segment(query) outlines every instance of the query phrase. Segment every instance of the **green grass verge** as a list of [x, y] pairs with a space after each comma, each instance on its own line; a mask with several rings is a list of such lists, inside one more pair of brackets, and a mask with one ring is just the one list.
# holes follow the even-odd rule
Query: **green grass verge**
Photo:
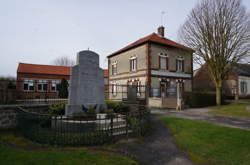
[[102, 152], [95, 151], [91, 151], [86, 148], [52, 148], [52, 147], [41, 150], [32, 150], [34, 151], [13, 148], [3, 144], [6, 142], [13, 144], [19, 147], [26, 147], [32, 145], [31, 143], [26, 141], [25, 139], [16, 137], [12, 134], [7, 133], [0, 133], [0, 164], [9, 165], [67, 165], [108, 165], [113, 164], [128, 165], [126, 164], [133, 165], [137, 165], [137, 162], [124, 156], [117, 154]]
[[219, 126], [209, 123], [202, 122], [185, 119], [172, 118], [168, 118], [164, 117], [166, 118], [161, 118], [171, 130], [173, 134], [175, 140], [177, 144], [181, 149], [189, 154], [191, 159], [195, 164], [200, 165], [250, 165], [250, 131], [240, 130], [241, 129], [230, 128]]
[[230, 103], [230, 104], [218, 106], [208, 107], [214, 110], [209, 112], [211, 114], [220, 115], [229, 116], [242, 117], [246, 117], [250, 118], [250, 112], [246, 111], [246, 106], [250, 106], [250, 104], [238, 103]]

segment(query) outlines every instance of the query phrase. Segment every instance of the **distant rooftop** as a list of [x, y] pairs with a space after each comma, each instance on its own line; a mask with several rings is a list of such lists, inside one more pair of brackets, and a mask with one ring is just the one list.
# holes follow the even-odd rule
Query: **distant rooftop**
[[[17, 73], [24, 73], [41, 74], [58, 75], [62, 75], [69, 76], [70, 74], [70, 68], [72, 67], [62, 66], [49, 65], [33, 64], [23, 63], [19, 63], [17, 70]], [[104, 76], [104, 77], [108, 77], [108, 70], [106, 69], [103, 70]]]
[[236, 64], [236, 67], [234, 68], [234, 72], [235, 71], [239, 74], [237, 75], [246, 76], [250, 76], [250, 64], [241, 64], [240, 63]]

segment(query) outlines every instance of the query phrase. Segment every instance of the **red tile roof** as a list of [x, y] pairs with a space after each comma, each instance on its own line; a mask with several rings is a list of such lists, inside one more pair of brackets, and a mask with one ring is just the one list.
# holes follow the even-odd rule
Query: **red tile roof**
[[103, 71], [104, 77], [108, 77], [109, 76], [109, 72], [108, 69], [103, 69]]
[[160, 44], [164, 45], [178, 48], [190, 51], [192, 51], [194, 50], [190, 48], [173, 41], [166, 38], [162, 37], [155, 33], [153, 33], [149, 35], [136, 41], [121, 49], [115, 52], [108, 56], [109, 57], [116, 55], [130, 49], [143, 44], [147, 42], [151, 42]]
[[[70, 67], [64, 66], [45, 65], [36, 64], [19, 63], [17, 71], [17, 73], [24, 73], [41, 74], [59, 75], [63, 75], [68, 76], [70, 75]], [[104, 77], [108, 77], [108, 70], [106, 69], [103, 70], [104, 76]]]
[[18, 70], [17, 68], [17, 73], [28, 73], [39, 74], [43, 74], [60, 75], [70, 75], [70, 67], [64, 66], [45, 65], [35, 64], [19, 63]]

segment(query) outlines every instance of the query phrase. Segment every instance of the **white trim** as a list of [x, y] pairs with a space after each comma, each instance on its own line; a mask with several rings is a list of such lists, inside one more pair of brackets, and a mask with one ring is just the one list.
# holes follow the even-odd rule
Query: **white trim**
[[164, 71], [160, 71], [152, 70], [151, 73], [152, 75], [163, 76], [177, 77], [180, 78], [191, 78], [191, 74], [181, 73], [170, 72]]
[[183, 56], [179, 56], [178, 55], [177, 60], [184, 60], [184, 57]]
[[117, 61], [113, 61], [115, 62], [111, 63], [111, 65], [114, 65], [118, 63]]
[[135, 72], [137, 69], [137, 57], [130, 57], [129, 61], [130, 59], [130, 68], [131, 66], [130, 70], [131, 72]]
[[[30, 92], [35, 90], [35, 80], [33, 79], [23, 79], [23, 91]], [[28, 89], [26, 90], [24, 89], [24, 85], [27, 84], [28, 85]], [[33, 87], [33, 90], [30, 90], [30, 87]]]
[[158, 53], [158, 56], [167, 58], [168, 56], [168, 54], [166, 53]]
[[131, 59], [136, 59], [138, 57], [136, 56], [132, 56], [128, 59], [133, 60]]

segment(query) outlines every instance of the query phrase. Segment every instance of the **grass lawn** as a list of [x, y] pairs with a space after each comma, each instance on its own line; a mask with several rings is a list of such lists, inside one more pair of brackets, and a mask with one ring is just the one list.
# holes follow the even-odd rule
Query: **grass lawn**
[[218, 106], [208, 107], [215, 110], [209, 112], [210, 114], [221, 115], [227, 116], [244, 117], [249, 117], [250, 119], [250, 112], [246, 111], [246, 106], [250, 106], [250, 104], [238, 103], [230, 103], [230, 104]]
[[[0, 133], [0, 164], [3, 165], [62, 165], [108, 165], [112, 164], [127, 165], [137, 165], [137, 162], [128, 158], [124, 156], [112, 153], [108, 153], [95, 151], [91, 151], [86, 148], [52, 148], [28, 150], [20, 149], [16, 149], [19, 148], [32, 147], [30, 142], [27, 142], [25, 139], [16, 137], [10, 133]], [[9, 145], [5, 145], [7, 142], [12, 144], [10, 145], [15, 145], [15, 147], [9, 147]]]
[[241, 129], [230, 128], [219, 126], [213, 124], [185, 119], [171, 118], [165, 117], [161, 118], [166, 124], [172, 131], [175, 140], [177, 144], [181, 149], [189, 154], [191, 159], [195, 164], [200, 165], [250, 165], [250, 131], [240, 130]]

